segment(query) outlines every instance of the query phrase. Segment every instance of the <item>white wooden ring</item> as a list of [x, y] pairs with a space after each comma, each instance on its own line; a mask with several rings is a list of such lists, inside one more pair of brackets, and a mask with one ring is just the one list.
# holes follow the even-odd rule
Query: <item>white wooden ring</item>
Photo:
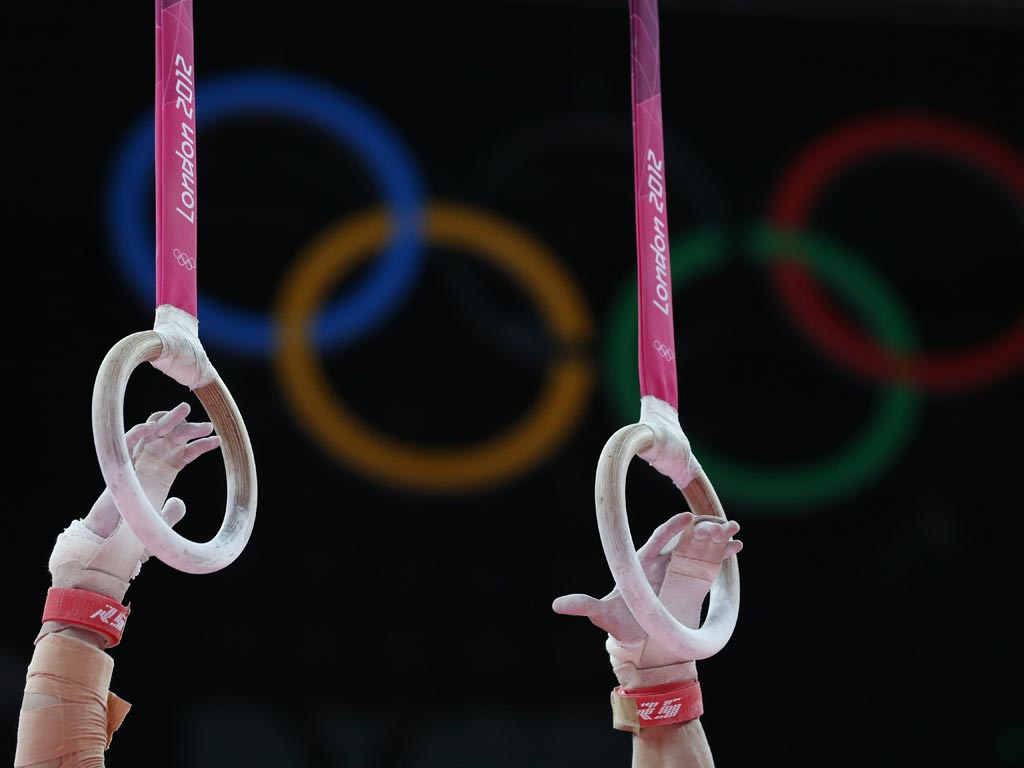
[[227, 484], [226, 512], [220, 530], [207, 542], [194, 542], [175, 532], [164, 520], [148, 500], [135, 473], [125, 439], [124, 396], [131, 373], [142, 363], [155, 360], [163, 353], [164, 342], [156, 331], [143, 331], [125, 337], [110, 349], [101, 364], [94, 387], [92, 406], [93, 434], [98, 459], [104, 479], [124, 520], [149, 553], [179, 571], [196, 574], [218, 571], [230, 564], [241, 554], [249, 540], [255, 520], [257, 489], [256, 470], [251, 444], [240, 412], [220, 377], [215, 374], [209, 383], [193, 389], [220, 437]]
[[[595, 498], [600, 536], [605, 555], [616, 584], [632, 614], [649, 636], [682, 660], [701, 660], [716, 654], [726, 645], [736, 626], [739, 607], [739, 574], [737, 556], [731, 555], [725, 559], [710, 591], [710, 602], [705, 622], [696, 629], [685, 626], [668, 611], [655, 593], [644, 572], [634, 546], [626, 511], [626, 477], [632, 458], [654, 445], [655, 432], [645, 424], [632, 424], [619, 429], [607, 442], [598, 462]], [[716, 493], [702, 469], [682, 491], [693, 513], [698, 516], [712, 516], [725, 521], [726, 517]]]

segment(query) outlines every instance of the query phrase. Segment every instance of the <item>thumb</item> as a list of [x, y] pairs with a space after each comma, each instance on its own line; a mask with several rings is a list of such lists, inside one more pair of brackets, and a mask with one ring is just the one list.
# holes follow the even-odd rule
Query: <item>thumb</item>
[[591, 617], [597, 613], [601, 603], [601, 601], [591, 596], [584, 594], [571, 594], [556, 598], [552, 604], [552, 609], [557, 613], [564, 615], [584, 616]]
[[167, 524], [173, 528], [184, 516], [186, 512], [186, 508], [184, 503], [179, 497], [170, 497], [166, 502], [160, 511], [160, 515]]
[[[159, 513], [162, 519], [172, 528], [184, 517], [186, 510], [184, 502], [179, 497], [170, 497], [161, 509]], [[153, 554], [147, 549], [143, 549], [142, 553], [139, 559], [139, 566], [147, 562]], [[138, 575], [138, 570], [137, 568], [132, 578]]]
[[587, 617], [593, 625], [607, 632], [620, 641], [629, 641], [643, 638], [645, 634], [632, 615], [618, 591], [614, 590], [605, 599], [599, 599], [583, 594], [572, 594], [557, 598], [552, 605], [554, 611], [561, 614]]

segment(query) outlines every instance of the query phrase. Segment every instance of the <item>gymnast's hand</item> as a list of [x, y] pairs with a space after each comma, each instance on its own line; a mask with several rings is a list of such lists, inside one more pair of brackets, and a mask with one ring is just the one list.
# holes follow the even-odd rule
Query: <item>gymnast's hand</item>
[[[53, 587], [82, 589], [100, 593], [122, 602], [131, 580], [135, 578], [149, 554], [120, 516], [109, 489], [104, 489], [84, 519], [76, 520], [58, 537], [49, 561]], [[149, 501], [169, 525], [174, 526], [182, 519], [186, 509], [180, 499], [173, 498], [163, 506], [178, 472], [198, 457], [219, 447], [221, 438], [212, 434], [213, 426], [208, 422], [189, 422], [190, 405], [184, 402], [171, 410], [154, 412], [147, 421], [128, 430], [125, 439], [137, 477]]]
[[[650, 584], [668, 610], [683, 624], [692, 628], [698, 628], [704, 602], [725, 558], [740, 551], [743, 543], [731, 537], [740, 529], [735, 521], [719, 521], [705, 517], [697, 518], [689, 511], [674, 516], [658, 527], [637, 554]], [[571, 594], [557, 598], [551, 606], [555, 612], [567, 615], [586, 616], [594, 625], [608, 633], [606, 645], [614, 672], [622, 687], [628, 690], [696, 679], [696, 670], [693, 660], [676, 658], [648, 636], [633, 616], [617, 588], [600, 599], [583, 594]]]

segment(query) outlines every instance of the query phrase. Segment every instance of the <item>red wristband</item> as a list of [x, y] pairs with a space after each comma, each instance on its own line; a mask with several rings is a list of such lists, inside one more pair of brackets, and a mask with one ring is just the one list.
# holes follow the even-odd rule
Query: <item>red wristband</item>
[[49, 588], [41, 621], [58, 621], [97, 632], [108, 639], [108, 647], [116, 646], [120, 641], [130, 609], [105, 595], [87, 590], [73, 589]]
[[700, 686], [698, 680], [690, 680], [680, 683], [674, 683], [629, 691], [620, 687], [615, 688], [612, 692], [611, 699], [613, 714], [613, 726], [617, 729], [638, 732], [641, 728], [685, 722], [698, 718], [704, 713]]

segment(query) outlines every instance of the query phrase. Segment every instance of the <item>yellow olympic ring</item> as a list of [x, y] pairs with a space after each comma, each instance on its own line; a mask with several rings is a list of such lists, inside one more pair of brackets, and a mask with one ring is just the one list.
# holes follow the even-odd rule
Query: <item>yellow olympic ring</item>
[[584, 351], [592, 336], [592, 322], [583, 293], [562, 264], [541, 243], [517, 227], [489, 213], [459, 204], [434, 202], [427, 206], [424, 223], [426, 241], [478, 255], [519, 283], [536, 306], [549, 332], [558, 342], [558, 355], [547, 370], [542, 392], [523, 418], [498, 434], [474, 444], [449, 448], [418, 446], [372, 431], [339, 401], [323, 371], [314, 359], [310, 325], [318, 306], [328, 297], [332, 285], [390, 239], [391, 225], [387, 210], [378, 209], [357, 214], [324, 231], [298, 258], [296, 267], [286, 278], [277, 305], [281, 342], [274, 362], [279, 381], [308, 432], [341, 461], [377, 479], [418, 491], [473, 491], [499, 483], [526, 472], [552, 452], [576, 426], [592, 393], [595, 375]]

